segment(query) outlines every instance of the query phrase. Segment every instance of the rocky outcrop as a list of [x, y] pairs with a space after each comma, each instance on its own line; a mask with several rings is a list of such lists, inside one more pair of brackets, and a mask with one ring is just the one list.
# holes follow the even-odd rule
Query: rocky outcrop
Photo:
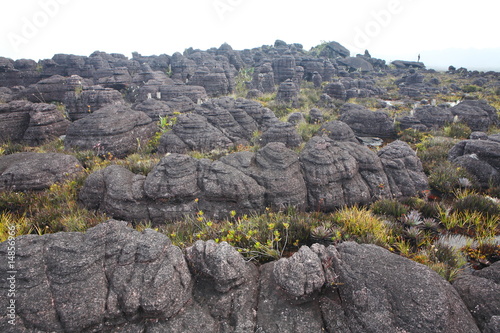
[[288, 122], [281, 122], [272, 126], [262, 133], [260, 144], [265, 145], [271, 142], [280, 142], [284, 144], [289, 148], [293, 148], [297, 147], [302, 143], [302, 139], [297, 132], [295, 126]]
[[[139, 232], [129, 228], [125, 222], [111, 220], [81, 233], [60, 233], [41, 236], [21, 236], [16, 239], [16, 331], [59, 332], [224, 332], [285, 332], [303, 333], [329, 331], [334, 332], [480, 333], [466, 306], [452, 286], [427, 267], [373, 245], [362, 245], [350, 242], [328, 247], [320, 245], [304, 246], [291, 257], [259, 266], [245, 261], [241, 254], [225, 242], [198, 241], [184, 253], [164, 235], [149, 229]], [[479, 306], [476, 317], [481, 327], [489, 327], [483, 332], [494, 332], [497, 314], [492, 304], [473, 294], [465, 303]], [[8, 283], [1, 284], [0, 305], [7, 309], [9, 302], [7, 295]], [[11, 328], [5, 311], [0, 314], [0, 331], [10, 332]], [[478, 276], [474, 279], [489, 287], [496, 283]], [[7, 257], [8, 241], [0, 244], [0, 254]], [[0, 278], [8, 282], [9, 273], [1, 269]], [[463, 281], [457, 280], [456, 288]]]
[[341, 115], [339, 120], [349, 125], [357, 136], [370, 136], [384, 138], [389, 138], [394, 137], [396, 133], [393, 120], [383, 111], [372, 111], [360, 105], [346, 103], [341, 109]]
[[487, 131], [490, 126], [498, 124], [499, 120], [496, 109], [483, 100], [465, 100], [450, 109], [450, 112], [461, 121], [466, 123], [473, 131]]
[[449, 152], [448, 157], [451, 162], [464, 168], [472, 175], [475, 177], [481, 187], [486, 188], [500, 185], [500, 142], [491, 140], [465, 140], [456, 144]]
[[208, 152], [215, 149], [229, 149], [234, 146], [233, 142], [220, 130], [209, 123], [206, 117], [193, 113], [177, 116], [176, 122], [171, 131], [169, 131], [162, 135], [158, 149], [160, 153], [186, 153], [189, 151], [201, 151]]
[[454, 281], [453, 285], [465, 303], [476, 322], [483, 333], [492, 333], [500, 331], [500, 262], [495, 262], [491, 266], [478, 271], [465, 271]]
[[189, 97], [195, 104], [199, 104], [208, 98], [205, 88], [198, 86], [179, 84], [173, 85], [162, 85], [159, 90], [161, 94], [161, 100], [166, 101], [171, 101], [178, 97], [185, 96]]
[[86, 117], [76, 121], [71, 124], [68, 129], [65, 141], [65, 147], [83, 150], [93, 150], [100, 155], [111, 154], [118, 157], [123, 157], [128, 154], [134, 152], [140, 144], [145, 144], [154, 134], [158, 129], [156, 124], [145, 113], [138, 111], [134, 111], [124, 104], [108, 105], [92, 113]]
[[284, 55], [276, 59], [272, 62], [272, 66], [274, 74], [275, 84], [279, 84], [287, 80], [291, 80], [294, 78], [296, 69], [296, 62], [294, 57], [290, 55]]
[[276, 97], [276, 102], [280, 104], [290, 105], [296, 107], [298, 106], [298, 90], [297, 86], [292, 80], [288, 79], [280, 84], [278, 90]]
[[120, 92], [111, 88], [105, 88], [98, 85], [96, 86], [85, 87], [80, 90], [67, 91], [64, 98], [64, 103], [66, 107], [66, 111], [71, 121], [75, 121], [85, 117], [91, 113], [96, 111], [108, 105], [123, 103], [124, 100]]
[[429, 105], [425, 105], [418, 107], [412, 111], [413, 115], [409, 117], [404, 117], [397, 120], [401, 122], [401, 129], [413, 128], [415, 129], [424, 131], [437, 128], [442, 127], [453, 122], [454, 118], [450, 108], [446, 105], [433, 106]]
[[0, 142], [5, 142], [9, 141], [16, 142], [21, 142], [32, 146], [41, 144], [45, 142], [65, 134], [70, 122], [64, 116], [63, 111], [57, 109], [57, 105], [41, 103], [34, 103], [18, 100], [4, 104], [0, 104]]
[[81, 91], [86, 84], [86, 82], [80, 76], [64, 77], [59, 75], [55, 75], [42, 80], [22, 91], [19, 97], [28, 99], [29, 101], [37, 103], [44, 102], [42, 103], [58, 102], [63, 103], [67, 92], [76, 92]]
[[83, 170], [83, 166], [74, 156], [57, 153], [44, 153], [24, 152], [4, 156], [0, 156], [0, 191], [12, 190], [13, 191], [20, 191], [43, 190], [48, 188], [55, 183], [68, 179]]
[[170, 117], [174, 116], [174, 111], [172, 111], [170, 105], [166, 102], [155, 99], [147, 99], [142, 102], [135, 104], [133, 107], [134, 110], [143, 112], [154, 121], [159, 121], [160, 117]]
[[397, 140], [379, 150], [378, 154], [388, 179], [391, 193], [396, 197], [410, 197], [419, 194], [428, 189], [428, 182], [427, 177], [423, 171], [422, 165], [420, 160], [408, 144], [402, 141]]
[[388, 198], [392, 196], [389, 186], [389, 181], [383, 169], [382, 163], [376, 154], [368, 148], [352, 142], [337, 142], [325, 137], [314, 136], [306, 145], [300, 155], [300, 159], [303, 167], [308, 194], [308, 205], [310, 209], [326, 211], [331, 211], [339, 207], [361, 203], [368, 203], [383, 198]]
[[333, 98], [345, 101], [347, 98], [347, 94], [346, 90], [344, 86], [341, 82], [337, 81], [338, 82], [332, 82], [325, 86], [324, 91], [327, 95]]
[[346, 142], [350, 142], [359, 143], [352, 129], [345, 123], [337, 120], [333, 120], [326, 123], [321, 126], [318, 132], [321, 136], [326, 136], [335, 141]]

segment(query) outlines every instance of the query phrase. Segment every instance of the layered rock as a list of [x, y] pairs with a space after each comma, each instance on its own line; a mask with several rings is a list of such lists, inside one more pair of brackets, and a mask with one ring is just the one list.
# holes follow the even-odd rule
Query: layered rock
[[139, 111], [134, 111], [124, 104], [116, 104], [107, 106], [96, 111], [83, 118], [72, 123], [68, 129], [65, 141], [65, 147], [83, 150], [95, 150], [99, 155], [111, 154], [118, 157], [122, 157], [135, 151], [139, 145], [144, 144], [152, 137], [157, 130], [157, 126], [155, 122], [144, 113]]
[[330, 211], [336, 208], [357, 203], [368, 203], [381, 198], [388, 198], [392, 196], [389, 186], [389, 181], [383, 169], [382, 163], [375, 153], [368, 148], [352, 142], [336, 142], [328, 138], [315, 136], [306, 145], [300, 155], [300, 159], [303, 167], [308, 194], [308, 205], [310, 209], [326, 211]]
[[[111, 220], [81, 233], [60, 233], [41, 236], [24, 236], [16, 238], [16, 327], [17, 331], [60, 332], [92, 331], [105, 332], [276, 332], [283, 331], [300, 333], [330, 331], [355, 332], [476, 333], [480, 331], [466, 306], [452, 286], [429, 268], [374, 245], [362, 245], [350, 242], [328, 247], [320, 245], [304, 246], [292, 256], [257, 267], [247, 262], [238, 251], [224, 242], [199, 241], [187, 249], [185, 254], [164, 235], [149, 229], [139, 232], [127, 227], [125, 222]], [[499, 276], [493, 265], [491, 270], [475, 274], [468, 280], [459, 279], [455, 285], [471, 308], [483, 332], [496, 332], [498, 315], [493, 296]], [[12, 328], [4, 311], [0, 316], [0, 330], [7, 332]], [[0, 304], [7, 309], [9, 300], [6, 296], [9, 284], [3, 283]], [[8, 242], [0, 243], [0, 254], [8, 256]], [[3, 269], [0, 278], [8, 282], [9, 273]], [[479, 297], [484, 294], [489, 303]]]
[[402, 141], [397, 140], [379, 150], [378, 154], [388, 179], [391, 193], [396, 197], [410, 197], [419, 194], [428, 189], [428, 182], [427, 177], [423, 171], [422, 165], [420, 160], [408, 144]]
[[54, 104], [34, 103], [19, 100], [4, 104], [0, 104], [0, 142], [5, 142], [9, 141], [25, 143], [29, 145], [38, 145], [65, 134], [70, 122], [65, 118], [63, 112], [59, 110]]
[[67, 91], [64, 98], [64, 103], [66, 107], [66, 111], [69, 117], [73, 122], [87, 116], [91, 113], [100, 109], [108, 105], [118, 104], [124, 102], [122, 95], [119, 91], [111, 88], [106, 88], [98, 85], [96, 86], [85, 87], [80, 90]]
[[20, 191], [43, 190], [48, 188], [55, 183], [63, 181], [70, 178], [83, 170], [83, 166], [74, 156], [56, 153], [44, 153], [24, 152], [4, 156], [0, 156], [0, 191], [12, 190], [13, 191]]
[[473, 131], [487, 131], [490, 126], [498, 124], [499, 121], [496, 109], [483, 100], [465, 100], [450, 109], [450, 112], [461, 121], [465, 122]]
[[351, 142], [358, 143], [358, 141], [352, 129], [345, 123], [337, 120], [333, 120], [326, 123], [321, 126], [318, 132], [321, 135], [326, 136], [335, 141], [347, 142]]
[[294, 106], [298, 106], [298, 89], [296, 84], [291, 80], [286, 80], [279, 85], [278, 91], [276, 97], [276, 102], [282, 104], [286, 104]]
[[448, 157], [451, 162], [464, 168], [472, 175], [475, 177], [481, 187], [486, 188], [500, 185], [500, 141], [488, 140], [465, 140], [456, 144], [449, 152]]
[[280, 142], [284, 144], [289, 148], [293, 148], [297, 147], [302, 143], [302, 139], [299, 134], [298, 134], [294, 125], [288, 122], [280, 122], [269, 128], [264, 132], [263, 132], [260, 140], [262, 145], [265, 145], [271, 142]]
[[499, 332], [500, 328], [500, 262], [495, 262], [491, 266], [478, 271], [469, 272], [465, 271], [454, 281], [453, 285], [468, 308], [482, 332], [487, 333]]
[[347, 103], [341, 108], [341, 115], [339, 119], [349, 125], [357, 136], [371, 136], [383, 138], [389, 138], [394, 137], [396, 133], [393, 120], [387, 114], [382, 111], [372, 111], [360, 105], [352, 104]]

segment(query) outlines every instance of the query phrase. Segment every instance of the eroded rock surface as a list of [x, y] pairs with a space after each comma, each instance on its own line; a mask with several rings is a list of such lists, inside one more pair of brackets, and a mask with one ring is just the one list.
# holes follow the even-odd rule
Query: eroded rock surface
[[[465, 304], [453, 287], [429, 268], [376, 246], [349, 242], [327, 247], [317, 244], [303, 247], [290, 257], [259, 266], [246, 261], [237, 250], [224, 242], [198, 241], [184, 253], [164, 235], [149, 229], [139, 232], [127, 226], [126, 222], [111, 220], [90, 229], [85, 233], [67, 233], [21, 236], [16, 239], [16, 332], [262, 332], [289, 332], [293, 333], [338, 332], [480, 333], [479, 329], [466, 304], [477, 310], [473, 315], [484, 332], [496, 332], [498, 317], [497, 301], [491, 293], [484, 300], [481, 293], [472, 292], [476, 286], [483, 292], [497, 288], [499, 276], [495, 266], [473, 275], [472, 280], [460, 279], [454, 285], [466, 299]], [[0, 272], [0, 306], [7, 308], [8, 272], [4, 268]], [[0, 315], [0, 331], [13, 332], [4, 311]], [[0, 255], [7, 256], [8, 243], [0, 244]]]

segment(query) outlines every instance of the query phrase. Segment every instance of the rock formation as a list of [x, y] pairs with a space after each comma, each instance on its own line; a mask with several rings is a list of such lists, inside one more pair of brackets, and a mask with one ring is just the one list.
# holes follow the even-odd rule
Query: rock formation
[[[498, 299], [489, 291], [485, 300], [479, 294], [498, 287], [499, 275], [495, 265], [469, 278], [459, 279], [455, 285], [465, 299], [465, 304], [452, 286], [427, 267], [373, 245], [362, 245], [350, 242], [328, 247], [321, 245], [304, 246], [291, 257], [259, 266], [245, 261], [241, 254], [225, 242], [199, 241], [187, 249], [185, 255], [164, 235], [149, 229], [139, 232], [129, 228], [125, 222], [111, 220], [81, 233], [60, 233], [41, 236], [23, 236], [16, 239], [16, 332], [211, 332], [293, 332], [298, 333], [330, 331], [354, 332], [477, 333], [481, 332], [466, 306], [476, 306], [473, 315], [484, 332], [494, 332], [498, 327]], [[1, 285], [0, 305], [6, 309], [10, 301], [7, 297], [8, 283]], [[12, 332], [5, 310], [0, 315], [0, 331]], [[7, 257], [8, 243], [0, 243], [0, 255]], [[0, 278], [8, 282], [9, 273], [1, 269]]]

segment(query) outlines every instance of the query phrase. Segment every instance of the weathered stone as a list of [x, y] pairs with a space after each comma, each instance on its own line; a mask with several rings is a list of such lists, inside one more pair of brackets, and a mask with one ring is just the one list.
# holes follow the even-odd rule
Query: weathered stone
[[341, 82], [332, 82], [325, 86], [324, 91], [327, 95], [333, 98], [345, 101], [346, 99], [347, 101], [347, 94], [346, 90], [344, 86]]
[[0, 191], [12, 190], [17, 191], [44, 190], [55, 183], [63, 181], [70, 178], [84, 169], [81, 164], [74, 156], [57, 153], [45, 153], [24, 152], [4, 156], [0, 156]]
[[323, 318], [327, 322], [334, 323], [342, 320], [352, 332], [452, 332], [480, 332], [466, 307], [452, 286], [433, 271], [427, 267], [394, 254], [382, 248], [369, 244], [362, 245], [351, 242], [346, 242], [337, 246], [338, 255], [333, 257], [332, 263], [338, 276], [338, 284], [337, 291], [345, 317], [338, 318], [334, 317]]
[[228, 94], [231, 90], [229, 82], [223, 69], [216, 67], [211, 73], [207, 68], [199, 67], [195, 72], [188, 84], [195, 86], [200, 86], [204, 87], [208, 96], [213, 97], [224, 95]]
[[450, 161], [466, 169], [469, 173], [475, 177], [481, 187], [487, 188], [493, 185], [495, 186], [500, 185], [500, 142], [488, 140], [465, 140], [456, 144], [450, 151], [448, 157]]
[[387, 145], [377, 153], [380, 158], [389, 182], [390, 190], [393, 196], [397, 198], [404, 197], [410, 197], [418, 195], [429, 188], [427, 177], [424, 172], [420, 160], [415, 153], [407, 143], [397, 140]]
[[195, 104], [200, 104], [204, 100], [208, 98], [204, 87], [199, 86], [195, 86], [179, 84], [173, 85], [163, 85], [160, 87], [161, 99], [168, 102], [173, 100], [178, 97], [185, 96], [189, 97]]
[[282, 104], [288, 104], [293, 106], [297, 106], [298, 102], [298, 89], [296, 84], [291, 80], [286, 80], [279, 85], [278, 91], [276, 97], [276, 102]]
[[342, 107], [339, 120], [344, 122], [349, 125], [357, 136], [370, 136], [384, 138], [389, 138], [394, 137], [396, 133], [393, 121], [387, 114], [382, 111], [372, 111], [362, 106], [348, 103]]
[[373, 71], [373, 66], [367, 61], [360, 57], [347, 57], [338, 60], [339, 64], [343, 65], [347, 67], [349, 71], [353, 71], [368, 72]]
[[109, 153], [118, 157], [122, 157], [135, 151], [141, 143], [144, 144], [152, 137], [157, 130], [157, 126], [144, 112], [134, 111], [124, 104], [118, 104], [104, 107], [86, 117], [72, 123], [68, 129], [65, 141], [65, 147], [86, 150], [93, 150], [102, 155]]
[[295, 127], [293, 124], [286, 122], [282, 122], [276, 124], [268, 129], [264, 132], [261, 137], [261, 144], [265, 145], [271, 142], [280, 142], [286, 145], [286, 147], [291, 148], [298, 147], [302, 143], [302, 139], [297, 132]]
[[108, 105], [118, 104], [124, 102], [123, 98], [120, 92], [111, 88], [105, 88], [101, 86], [93, 86], [89, 87], [86, 87], [81, 90], [75, 90], [66, 92], [64, 99], [64, 103], [66, 106], [66, 111], [71, 121], [75, 121], [85, 117], [94, 112]]
[[302, 165], [308, 193], [308, 203], [309, 209], [328, 211], [347, 205], [352, 205], [358, 203], [369, 203], [380, 198], [388, 198], [392, 196], [389, 187], [389, 182], [377, 155], [368, 148], [352, 142], [335, 142], [328, 138], [314, 136], [306, 145], [300, 155]]
[[274, 74], [275, 84], [279, 84], [287, 80], [291, 80], [295, 77], [296, 65], [295, 58], [290, 55], [284, 55], [272, 61], [272, 66]]
[[335, 141], [350, 142], [359, 143], [355, 136], [353, 130], [346, 124], [340, 121], [335, 120], [326, 123], [321, 126], [318, 132], [321, 135], [325, 135], [331, 139]]
[[25, 143], [29, 145], [38, 145], [65, 134], [69, 124], [69, 120], [66, 120], [62, 112], [53, 104], [37, 103], [33, 103], [25, 101], [15, 101], [5, 104], [0, 104], [0, 142], [12, 141]]
[[134, 110], [143, 112], [154, 121], [159, 121], [160, 117], [170, 117], [174, 116], [172, 111], [170, 107], [166, 102], [155, 99], [148, 99], [133, 106]]
[[473, 131], [487, 131], [491, 125], [496, 125], [499, 121], [496, 109], [483, 100], [465, 100], [460, 103], [454, 107], [450, 108], [450, 112], [461, 121], [465, 122]]
[[467, 306], [469, 310], [482, 332], [489, 333], [493, 333], [498, 331], [500, 327], [500, 262], [496, 262], [490, 266], [481, 270], [472, 272], [462, 272], [454, 282], [453, 285]]

